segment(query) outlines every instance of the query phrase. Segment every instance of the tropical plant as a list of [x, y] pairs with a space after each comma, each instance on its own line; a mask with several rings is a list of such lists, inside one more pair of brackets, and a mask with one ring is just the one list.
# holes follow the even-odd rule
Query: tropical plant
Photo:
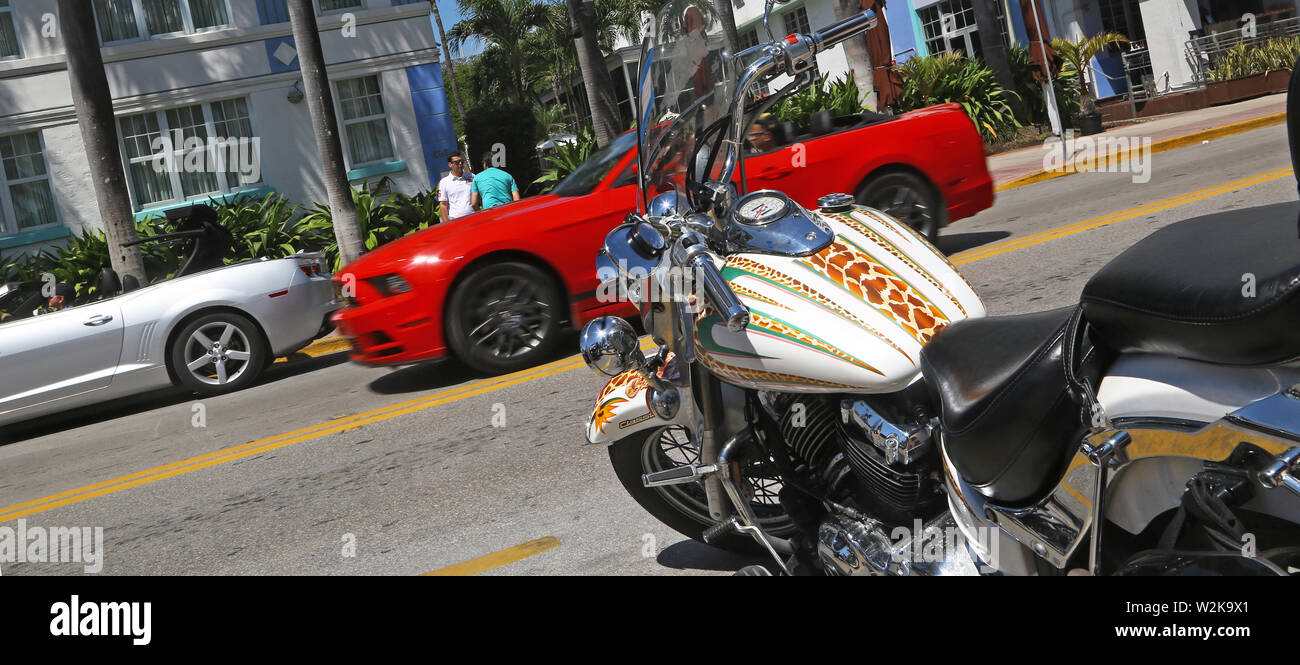
[[[1024, 102], [1022, 106], [1027, 115], [1021, 119], [1039, 125], [1045, 125], [1049, 123], [1042, 85], [1036, 81], [1033, 75], [1034, 68], [1030, 60], [1027, 48], [1022, 44], [1009, 47], [1007, 54], [1016, 88], [1016, 92]], [[1069, 72], [1062, 72], [1066, 75], [1057, 75], [1052, 77], [1053, 87], [1063, 123], [1069, 124], [1069, 119], [1078, 112], [1079, 95], [1077, 77], [1069, 75]]]
[[1118, 33], [1104, 32], [1091, 37], [1074, 40], [1053, 39], [1051, 43], [1053, 48], [1064, 61], [1069, 72], [1063, 70], [1062, 75], [1073, 75], [1077, 78], [1080, 115], [1093, 115], [1097, 113], [1095, 102], [1091, 92], [1090, 82], [1095, 77], [1091, 75], [1091, 61], [1095, 55], [1108, 46], [1128, 43], [1128, 38]]
[[29, 254], [19, 253], [14, 255], [0, 256], [0, 284], [12, 281], [27, 282], [38, 282], [43, 271], [39, 260], [39, 254]]
[[281, 194], [270, 194], [260, 197], [238, 197], [223, 204], [215, 205], [220, 225], [231, 231], [234, 242], [227, 264], [263, 257], [274, 259], [289, 256], [301, 250], [311, 251], [326, 244], [332, 234], [318, 228], [309, 228], [300, 221], [297, 207]]
[[830, 110], [832, 114], [838, 116], [858, 114], [867, 109], [863, 96], [860, 92], [853, 77], [847, 73], [828, 83], [828, 75], [822, 75], [818, 81], [804, 90], [786, 97], [773, 106], [770, 112], [783, 121], [791, 122], [800, 127], [807, 127], [813, 114], [821, 110]]
[[1010, 133], [1020, 126], [1007, 99], [1017, 96], [1015, 92], [1006, 90], [999, 85], [992, 70], [979, 61], [968, 59], [953, 51], [924, 57], [913, 57], [897, 68], [903, 82], [899, 103], [901, 110], [910, 110], [938, 104], [951, 102], [960, 104], [972, 120], [985, 141], [990, 142]]
[[[367, 181], [351, 190], [354, 204], [357, 208], [365, 250], [370, 251], [381, 245], [437, 223], [437, 200], [430, 192], [415, 196], [393, 195], [389, 194], [391, 181], [388, 177], [383, 177], [372, 190]], [[329, 205], [317, 203], [312, 211], [300, 221], [304, 231], [316, 231], [332, 228]], [[322, 249], [331, 260], [334, 272], [342, 267], [337, 252], [337, 246], [330, 240]]]
[[510, 85], [513, 99], [518, 103], [525, 102], [524, 67], [524, 55], [523, 44], [528, 33], [544, 24], [548, 11], [546, 5], [538, 0], [457, 0], [459, 11], [463, 18], [447, 31], [447, 38], [453, 50], [459, 51], [470, 39], [477, 39], [500, 50], [509, 67]]
[[557, 103], [549, 106], [539, 106], [534, 108], [534, 115], [540, 136], [550, 137], [570, 131], [572, 124], [571, 116], [563, 106]]
[[542, 191], [547, 192], [566, 178], [590, 158], [597, 148], [596, 137], [590, 128], [584, 128], [577, 136], [576, 141], [556, 144], [553, 152], [549, 154], [545, 158], [549, 165], [543, 169], [542, 175], [534, 180], [533, 184], [542, 186]]
[[1250, 44], [1238, 44], [1218, 56], [1207, 72], [1211, 81], [1223, 81], [1281, 70], [1290, 70], [1300, 55], [1300, 36], [1290, 36], [1270, 39], [1262, 43]]

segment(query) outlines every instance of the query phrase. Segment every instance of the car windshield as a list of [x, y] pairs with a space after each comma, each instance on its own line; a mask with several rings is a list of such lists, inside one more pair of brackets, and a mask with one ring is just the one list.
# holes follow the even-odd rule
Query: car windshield
[[637, 136], [635, 132], [629, 132], [622, 135], [609, 145], [594, 154], [553, 189], [551, 193], [562, 196], [580, 196], [588, 194], [608, 175], [610, 171], [637, 143]]

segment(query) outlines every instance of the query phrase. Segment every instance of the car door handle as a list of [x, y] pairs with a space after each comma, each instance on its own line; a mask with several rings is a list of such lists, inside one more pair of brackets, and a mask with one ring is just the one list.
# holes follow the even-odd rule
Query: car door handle
[[97, 315], [84, 322], [84, 325], [89, 326], [97, 326], [105, 324], [113, 320], [112, 315]]
[[770, 180], [779, 178], [789, 174], [792, 170], [792, 168], [767, 167], [758, 173], [756, 177], [761, 179]]

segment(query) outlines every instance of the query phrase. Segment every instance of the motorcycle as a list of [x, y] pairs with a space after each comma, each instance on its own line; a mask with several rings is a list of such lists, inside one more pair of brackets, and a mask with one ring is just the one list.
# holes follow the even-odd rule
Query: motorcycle
[[[671, 0], [656, 16], [642, 47], [637, 91], [639, 208], [608, 235], [596, 263], [604, 294], [634, 302], [656, 351], [647, 356], [631, 323], [605, 316], [585, 325], [579, 345], [587, 365], [612, 378], [600, 393], [585, 432], [589, 444], [607, 446], [614, 470], [627, 491], [654, 517], [687, 536], [733, 551], [765, 553], [776, 572], [859, 575], [1289, 574], [1300, 564], [1300, 337], [1300, 241], [1294, 234], [1297, 204], [1267, 206], [1188, 220], [1159, 230], [1116, 257], [1089, 281], [1077, 307], [1023, 315], [988, 317], [975, 290], [945, 256], [912, 228], [843, 194], [827, 194], [809, 211], [777, 190], [744, 191], [743, 130], [782, 96], [811, 84], [813, 57], [875, 24], [869, 10], [808, 35], [794, 34], [727, 55], [709, 0]], [[754, 94], [783, 75], [790, 81], [772, 96]]]

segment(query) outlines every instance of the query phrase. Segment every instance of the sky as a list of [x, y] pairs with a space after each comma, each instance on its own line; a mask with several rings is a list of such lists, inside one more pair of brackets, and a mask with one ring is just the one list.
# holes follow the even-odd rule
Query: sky
[[[436, 0], [441, 17], [444, 29], [449, 30], [462, 18], [455, 0]], [[459, 52], [459, 57], [474, 55], [480, 53], [485, 46], [481, 40], [471, 40], [463, 45]], [[433, 18], [432, 12], [430, 12], [430, 21], [435, 39], [438, 38], [437, 26]]]

